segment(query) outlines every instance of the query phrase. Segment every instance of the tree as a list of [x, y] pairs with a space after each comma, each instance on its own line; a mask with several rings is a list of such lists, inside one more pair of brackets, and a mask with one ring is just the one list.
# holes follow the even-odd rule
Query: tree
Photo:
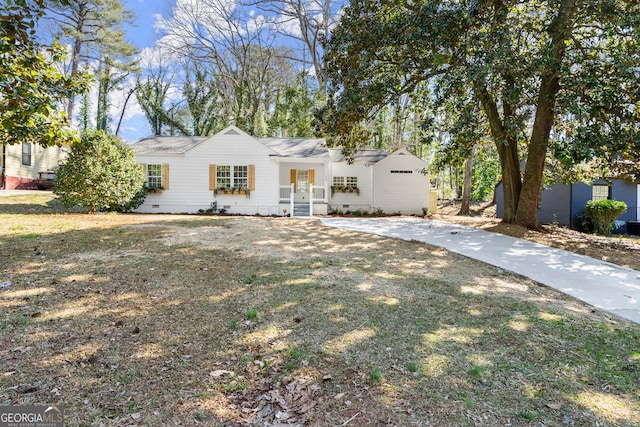
[[29, 142], [46, 146], [68, 143], [75, 139], [75, 132], [66, 125], [65, 115], [57, 109], [62, 101], [84, 90], [87, 83], [86, 75], [78, 74], [72, 78], [63, 76], [55, 67], [55, 63], [64, 58], [62, 47], [55, 43], [50, 46], [43, 46], [36, 41], [36, 31], [37, 23], [42, 14], [43, 0], [10, 0], [0, 7], [0, 109], [2, 113], [0, 120], [0, 144], [13, 144], [23, 142]]
[[335, 25], [339, 10], [344, 6], [345, 2], [340, 0], [249, 0], [244, 2], [250, 5], [256, 5], [261, 9], [276, 16], [276, 28], [283, 34], [301, 43], [305, 49], [302, 57], [292, 58], [296, 61], [300, 61], [306, 66], [309, 61], [313, 67], [320, 91], [324, 93], [326, 86], [326, 76], [322, 45]]
[[181, 58], [187, 57], [193, 62], [198, 62], [207, 72], [212, 84], [215, 88], [216, 101], [226, 124], [235, 124], [250, 133], [255, 129], [263, 129], [263, 114], [267, 114], [277, 88], [294, 81], [296, 73], [289, 58], [292, 54], [291, 50], [275, 44], [275, 38], [268, 24], [233, 3], [222, 0], [202, 0], [196, 3], [190, 2], [177, 2], [171, 18], [163, 21], [161, 27], [167, 33], [161, 42], [165, 51], [174, 53]]
[[[436, 79], [455, 80], [456, 85], [463, 85], [481, 107], [500, 160], [503, 182], [505, 209], [504, 221], [532, 228], [539, 228], [536, 213], [552, 130], [558, 118], [571, 119], [578, 117], [583, 124], [564, 134], [566, 147], [579, 140], [594, 153], [593, 138], [576, 138], [580, 130], [598, 135], [598, 142], [617, 155], [627, 152], [617, 141], [632, 142], [633, 138], [624, 137], [626, 129], [637, 129], [639, 92], [620, 88], [637, 88], [638, 69], [640, 4], [632, 0], [561, 0], [544, 2], [499, 0], [399, 2], [395, 0], [354, 0], [346, 9], [339, 26], [334, 31], [325, 52], [330, 93], [329, 105], [321, 113], [320, 124], [342, 142], [353, 144], [359, 128], [380, 108], [405, 93], [412, 93], [421, 86], [433, 84]], [[613, 125], [607, 124], [607, 106], [618, 106]], [[596, 94], [606, 92], [606, 102], [603, 106], [603, 97], [588, 97], [591, 88]], [[575, 161], [586, 156], [565, 156]], [[523, 173], [520, 161], [527, 162]]]
[[286, 84], [282, 87], [278, 87], [274, 97], [271, 116], [268, 121], [268, 135], [271, 137], [309, 137], [313, 136], [312, 124], [313, 118], [312, 112], [315, 105], [317, 97], [315, 88], [308, 73], [303, 70], [297, 77], [293, 84]]
[[57, 178], [53, 191], [66, 206], [80, 206], [87, 207], [91, 213], [98, 211], [126, 211], [138, 207], [144, 200], [145, 172], [135, 160], [133, 151], [115, 136], [107, 134], [103, 131], [88, 131], [83, 134], [80, 141], [73, 145], [71, 152], [65, 163], [61, 164], [57, 170]]
[[146, 117], [151, 127], [151, 131], [153, 135], [162, 135], [163, 126], [167, 123], [167, 115], [163, 105], [167, 99], [169, 90], [172, 84], [173, 74], [169, 68], [161, 62], [157, 67], [149, 66], [146, 71], [145, 75], [138, 77], [136, 94], [136, 98]]
[[184, 65], [185, 75], [185, 83], [183, 86], [183, 92], [191, 119], [192, 135], [205, 136], [213, 135], [216, 131], [221, 130], [224, 122], [223, 112], [221, 106], [218, 101], [219, 96], [215, 82], [215, 77], [211, 71], [206, 68], [206, 64], [202, 64], [198, 61], [189, 61]]
[[[99, 91], [103, 94], [106, 88], [113, 89], [118, 82], [111, 82], [108, 78], [119, 78], [116, 68], [125, 73], [132, 72], [131, 56], [138, 52], [136, 48], [126, 41], [123, 24], [132, 22], [134, 17], [133, 13], [124, 7], [122, 0], [48, 0], [51, 19], [59, 26], [61, 35], [67, 39], [71, 46], [71, 55], [69, 67], [67, 74], [72, 77], [79, 73], [81, 64], [84, 60], [85, 68], [89, 68], [91, 63], [97, 64], [96, 73], [99, 77]], [[71, 125], [74, 111], [75, 101], [73, 97], [68, 100], [67, 109], [67, 117]], [[104, 118], [109, 112], [97, 111], [98, 128], [105, 128]], [[106, 107], [104, 101], [98, 103], [98, 109]]]

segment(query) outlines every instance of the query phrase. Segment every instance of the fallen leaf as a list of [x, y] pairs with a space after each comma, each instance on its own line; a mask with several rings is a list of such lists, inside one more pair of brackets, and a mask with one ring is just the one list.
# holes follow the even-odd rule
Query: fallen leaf
[[558, 402], [553, 402], [555, 403], [547, 403], [546, 406], [552, 409], [556, 409], [556, 410], [561, 408], [562, 406], [562, 404]]
[[234, 375], [234, 373], [233, 371], [223, 370], [217, 370], [210, 372], [209, 376], [216, 378], [220, 377], [224, 375]]

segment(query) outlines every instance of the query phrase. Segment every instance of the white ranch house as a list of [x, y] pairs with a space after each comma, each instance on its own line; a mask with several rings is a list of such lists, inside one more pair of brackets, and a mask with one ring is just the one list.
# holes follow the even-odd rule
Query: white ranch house
[[330, 211], [355, 212], [378, 212], [422, 215], [429, 207], [429, 182], [426, 163], [403, 148], [390, 154], [379, 150], [363, 150], [356, 153], [352, 164], [348, 164], [339, 149], [328, 149], [324, 140], [312, 138], [284, 139], [256, 139], [233, 125], [210, 137], [156, 136], [143, 139], [132, 145], [136, 158], [145, 168], [147, 176], [147, 187], [151, 190], [144, 203], [136, 211], [148, 213], [194, 213], [211, 209], [233, 214], [260, 215], [290, 215], [305, 216], [317, 214], [326, 214]]

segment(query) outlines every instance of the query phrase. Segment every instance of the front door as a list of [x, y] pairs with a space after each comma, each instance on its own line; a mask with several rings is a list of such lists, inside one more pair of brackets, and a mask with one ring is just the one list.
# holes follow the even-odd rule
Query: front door
[[291, 169], [291, 183], [295, 184], [295, 194], [294, 201], [297, 203], [308, 203], [310, 195], [309, 190], [310, 190], [310, 186], [314, 184], [314, 169]]

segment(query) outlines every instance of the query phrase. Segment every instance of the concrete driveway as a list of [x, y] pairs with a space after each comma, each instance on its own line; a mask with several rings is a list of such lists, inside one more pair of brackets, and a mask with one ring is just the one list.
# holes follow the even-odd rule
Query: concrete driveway
[[593, 306], [640, 324], [640, 272], [603, 261], [500, 234], [441, 221], [399, 217], [390, 218], [321, 218], [320, 221], [329, 226], [354, 231], [379, 235], [406, 240], [416, 240], [441, 247], [454, 252], [530, 278], [538, 282], [581, 300]]

